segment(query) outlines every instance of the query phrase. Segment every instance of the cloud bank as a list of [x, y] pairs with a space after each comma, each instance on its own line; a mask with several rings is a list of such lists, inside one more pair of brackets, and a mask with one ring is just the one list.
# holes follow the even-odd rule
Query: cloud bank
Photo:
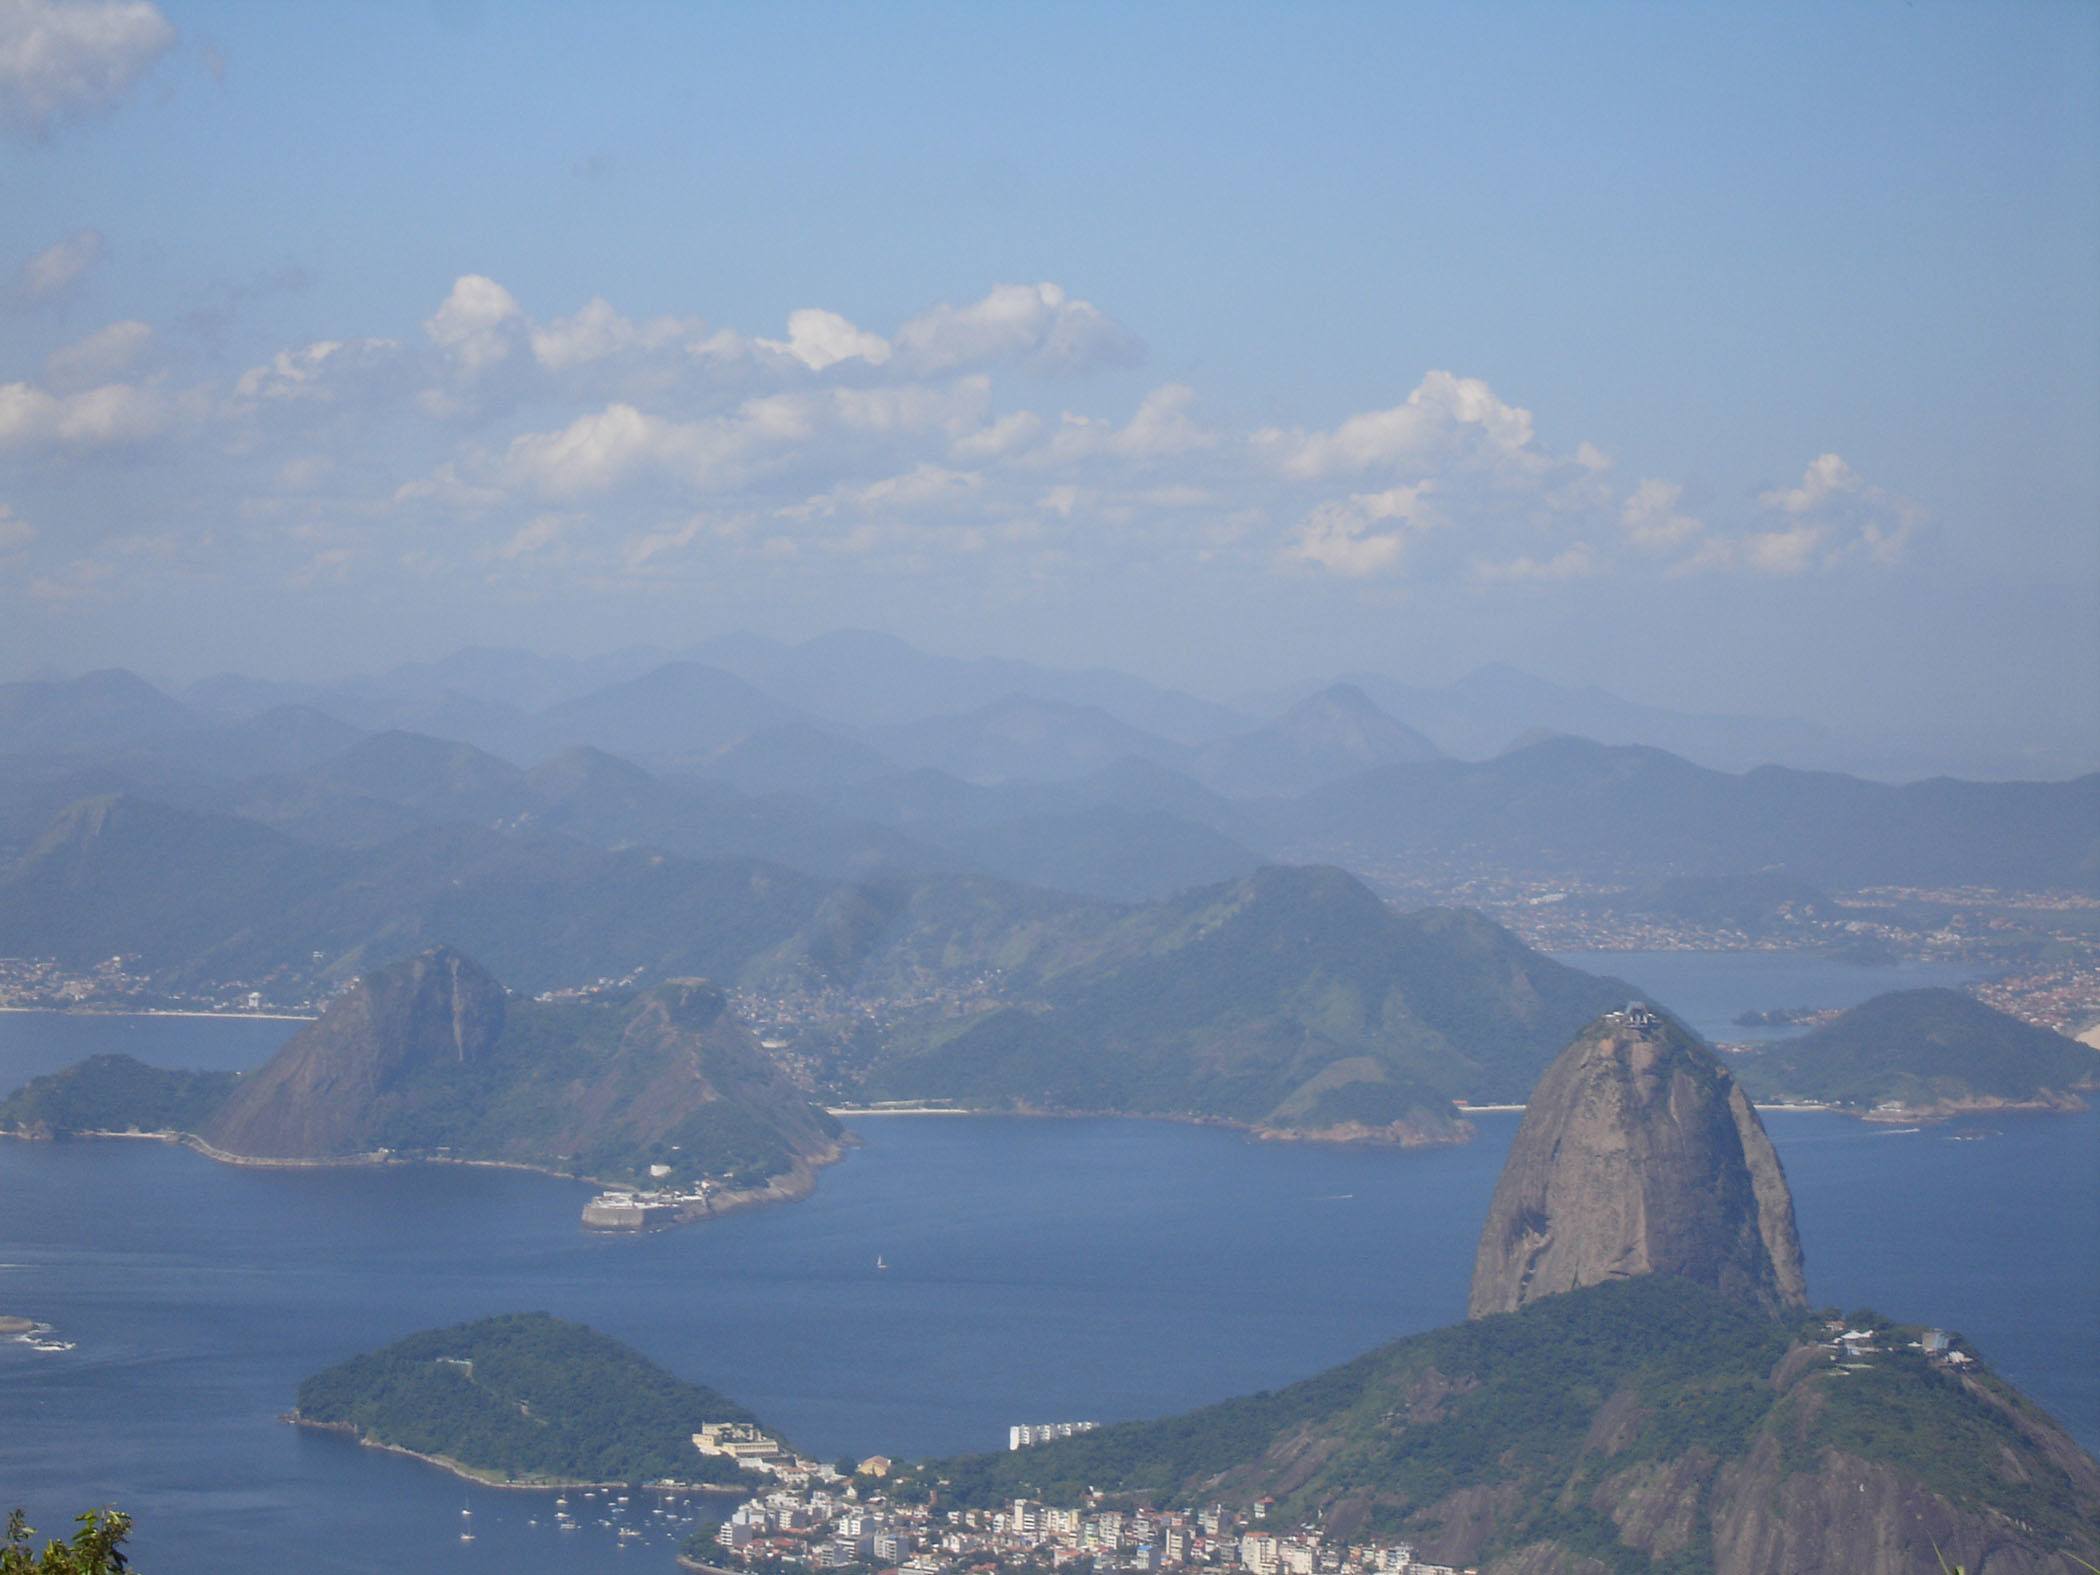
[[62, 122], [111, 110], [175, 41], [176, 31], [158, 7], [145, 0], [0, 0], [0, 123], [18, 133], [41, 139]]
[[[53, 601], [116, 596], [163, 573], [238, 576], [295, 589], [456, 574], [522, 595], [617, 593], [832, 562], [858, 573], [918, 574], [946, 560], [1018, 585], [1139, 566], [1171, 576], [1227, 575], [1356, 589], [1464, 586], [1475, 594], [1529, 595], [1555, 583], [1613, 577], [1870, 573], [1900, 559], [1921, 521], [1917, 508], [1831, 453], [1810, 459], [1798, 483], [1694, 509], [1682, 484], [1661, 476], [1622, 480], [1592, 436], [1544, 437], [1554, 425], [1477, 376], [1428, 368], [1388, 404], [1321, 426], [1239, 428], [1207, 411], [1200, 388], [1177, 380], [1144, 385], [1142, 339], [1105, 310], [1051, 282], [995, 285], [973, 301], [936, 303], [885, 330], [817, 305], [791, 311], [779, 332], [746, 332], [691, 313], [632, 318], [601, 297], [542, 315], [492, 275], [463, 274], [403, 333], [360, 333], [280, 347], [232, 372], [185, 369], [152, 323], [120, 318], [0, 378], [0, 519], [39, 523], [9, 538], [35, 571], [4, 582]], [[25, 267], [23, 289], [64, 290], [100, 250], [64, 241]]]

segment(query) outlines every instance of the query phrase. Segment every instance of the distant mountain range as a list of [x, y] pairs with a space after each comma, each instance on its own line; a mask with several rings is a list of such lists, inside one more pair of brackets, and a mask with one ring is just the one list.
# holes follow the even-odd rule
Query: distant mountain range
[[[1648, 745], [1721, 769], [1739, 771], [1774, 762], [1826, 763], [1836, 746], [1825, 730], [1798, 720], [1680, 712], [1628, 701], [1595, 686], [1567, 687], [1505, 665], [1492, 664], [1441, 687], [1409, 684], [1373, 673], [1349, 673], [1339, 680], [1360, 690], [1376, 706], [1433, 739], [1441, 751], [1464, 759], [1485, 759], [1546, 735], [1569, 734], [1608, 744]], [[1281, 697], [1298, 698], [1304, 691], [1285, 691]]]
[[[2100, 884], [2100, 775], [2053, 783], [1880, 782], [1773, 766], [1730, 774], [1648, 746], [1551, 736], [1478, 762], [1453, 758], [1377, 699], [1413, 705], [1422, 693], [1368, 678], [1308, 693], [1266, 722], [1187, 704], [1133, 680], [926, 657], [895, 640], [844, 635], [789, 648], [742, 640], [708, 648], [794, 693], [791, 701], [720, 665], [635, 652], [584, 664], [484, 650], [327, 690], [211, 679], [180, 701], [123, 672], [0, 687], [0, 852], [25, 850], [69, 803], [115, 794], [248, 818], [311, 841], [370, 847], [438, 822], [569, 836], [607, 848], [646, 846], [694, 857], [758, 857], [831, 878], [880, 870], [966, 869], [1128, 900], [1148, 900], [1279, 857], [1398, 872], [1425, 862], [1653, 884], [1675, 878], [1767, 874], [1822, 887], [1955, 881], [2026, 887]], [[1502, 671], [1450, 691], [1486, 702], [1560, 691]], [[1583, 692], [1589, 710], [1622, 732], [1650, 713]], [[889, 698], [841, 721], [879, 673]], [[929, 698], [972, 700], [968, 710], [912, 715]], [[1043, 690], [976, 697], [995, 682], [1026, 681]], [[1129, 719], [1175, 714], [1178, 738]]]
[[1445, 761], [1380, 767], [1320, 788], [1270, 812], [1263, 823], [1271, 847], [1292, 857], [1348, 862], [1358, 859], [1415, 860], [1645, 882], [1675, 875], [1773, 871], [1821, 886], [1964, 883], [2036, 888], [2100, 886], [2100, 773], [2060, 783], [1973, 783], [1938, 779], [1896, 787], [1852, 777], [1766, 766], [1742, 775], [1709, 770], [1659, 750], [1553, 738], [1480, 763]]

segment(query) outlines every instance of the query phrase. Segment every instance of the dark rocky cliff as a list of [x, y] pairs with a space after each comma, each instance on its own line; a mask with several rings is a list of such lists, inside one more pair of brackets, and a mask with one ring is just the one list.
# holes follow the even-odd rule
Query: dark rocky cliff
[[1516, 1310], [1537, 1298], [1638, 1274], [1679, 1275], [1775, 1315], [1805, 1305], [1805, 1281], [1792, 1204], [1776, 1153], [1748, 1099], [1711, 1052], [1667, 1019], [1637, 1008], [1605, 1015], [1587, 1029], [1553, 1062], [1534, 1090], [1491, 1203], [1476, 1262], [1468, 1311], [1475, 1317]]
[[381, 1143], [380, 1116], [386, 1098], [428, 1067], [484, 1061], [500, 1042], [507, 1017], [503, 988], [477, 965], [449, 947], [437, 947], [399, 964], [368, 973], [260, 1070], [245, 1079], [201, 1135], [215, 1147], [243, 1156], [316, 1158], [362, 1154]]
[[399, 1156], [501, 1161], [623, 1181], [657, 1179], [679, 1186], [709, 1177], [753, 1188], [785, 1176], [806, 1187], [813, 1166], [837, 1154], [838, 1125], [780, 1072], [716, 987], [702, 980], [673, 980], [625, 999], [572, 1003], [507, 1000], [501, 986], [474, 962], [443, 946], [366, 975], [258, 1071], [244, 1078], [198, 1134], [225, 1157], [276, 1160], [350, 1159], [385, 1150]]

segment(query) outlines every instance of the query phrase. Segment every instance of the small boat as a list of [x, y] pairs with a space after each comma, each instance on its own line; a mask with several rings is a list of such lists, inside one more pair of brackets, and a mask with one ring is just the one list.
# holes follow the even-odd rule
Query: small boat
[[475, 1534], [470, 1530], [463, 1530], [459, 1536], [459, 1540], [463, 1543], [472, 1543], [475, 1539]]
[[883, 1256], [878, 1254], [875, 1266], [878, 1271], [887, 1271], [888, 1266]]

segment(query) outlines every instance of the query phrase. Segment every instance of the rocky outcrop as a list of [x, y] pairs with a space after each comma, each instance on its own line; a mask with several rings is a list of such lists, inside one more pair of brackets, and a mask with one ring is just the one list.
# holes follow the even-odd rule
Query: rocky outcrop
[[1773, 1314], [1805, 1305], [1805, 1283], [1791, 1200], [1776, 1153], [1747, 1097], [1713, 1055], [1676, 1024], [1638, 1007], [1605, 1015], [1579, 1035], [1548, 1069], [1533, 1093], [1495, 1192], [1479, 1246], [1469, 1305], [1472, 1317], [1511, 1312], [1541, 1297], [1612, 1280], [1657, 1273], [1681, 1276]]
[[474, 962], [443, 945], [362, 977], [264, 1066], [242, 1082], [200, 1135], [217, 1149], [257, 1157], [315, 1158], [366, 1153], [382, 1141], [376, 1116], [388, 1095], [429, 1068], [477, 1061], [493, 1053], [506, 1025], [504, 989]]

